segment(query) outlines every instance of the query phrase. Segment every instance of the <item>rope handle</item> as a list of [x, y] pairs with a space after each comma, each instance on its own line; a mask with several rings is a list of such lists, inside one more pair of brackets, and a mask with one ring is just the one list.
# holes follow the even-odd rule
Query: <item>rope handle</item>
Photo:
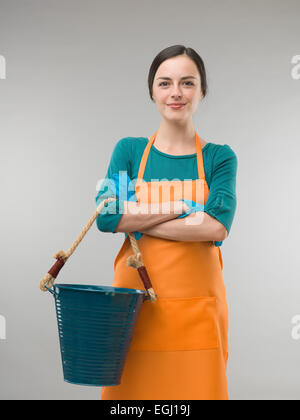
[[[84, 227], [67, 252], [60, 250], [53, 256], [57, 261], [53, 265], [48, 272], [40, 282], [40, 289], [44, 292], [48, 291], [47, 287], [52, 288], [56, 278], [67, 260], [73, 253], [88, 231], [105, 205], [110, 201], [115, 201], [118, 199], [110, 197], [101, 202], [96, 211]], [[153, 288], [148, 274], [146, 268], [143, 263], [142, 256], [134, 234], [130, 232], [128, 234], [134, 254], [128, 257], [126, 263], [127, 265], [137, 269], [141, 279], [148, 294], [151, 302], [155, 302], [157, 298]]]

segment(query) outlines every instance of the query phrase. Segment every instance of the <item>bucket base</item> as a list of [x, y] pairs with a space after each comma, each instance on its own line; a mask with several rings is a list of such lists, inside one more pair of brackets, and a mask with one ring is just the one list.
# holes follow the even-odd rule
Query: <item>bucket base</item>
[[100, 385], [96, 384], [89, 384], [85, 383], [73, 382], [69, 380], [64, 379], [65, 382], [76, 385], [83, 386], [97, 387], [108, 386], [116, 386], [121, 384], [121, 382], [112, 384], [107, 384], [103, 385], [105, 384]]

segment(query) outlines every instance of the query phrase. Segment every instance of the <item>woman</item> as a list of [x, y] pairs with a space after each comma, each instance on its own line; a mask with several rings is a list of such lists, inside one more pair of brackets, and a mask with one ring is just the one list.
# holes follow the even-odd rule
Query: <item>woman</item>
[[[99, 230], [106, 232], [125, 232], [125, 240], [114, 262], [115, 273], [113, 286], [145, 289], [136, 270], [126, 265], [128, 256], [133, 254], [127, 232], [135, 232], [140, 250], [157, 298], [156, 302], [145, 301], [142, 306], [126, 361], [120, 385], [102, 387], [101, 399], [125, 400], [162, 399], [228, 400], [226, 371], [228, 355], [228, 311], [225, 288], [222, 272], [223, 266], [220, 246], [229, 233], [236, 208], [236, 182], [237, 160], [235, 153], [228, 145], [220, 145], [202, 140], [194, 129], [192, 117], [201, 99], [205, 97], [207, 90], [206, 72], [202, 58], [192, 49], [177, 44], [158, 53], [151, 66], [148, 79], [150, 97], [155, 103], [162, 117], [159, 128], [151, 138], [123, 137], [115, 146], [105, 179], [111, 179], [123, 170], [132, 181], [138, 179], [146, 181], [133, 189], [137, 201], [118, 196], [116, 211], [110, 211], [111, 201], [96, 219]], [[103, 199], [114, 194], [113, 187], [104, 193], [101, 189], [96, 198], [97, 206]], [[167, 212], [164, 206], [171, 203]], [[186, 212], [191, 206], [194, 211]]]

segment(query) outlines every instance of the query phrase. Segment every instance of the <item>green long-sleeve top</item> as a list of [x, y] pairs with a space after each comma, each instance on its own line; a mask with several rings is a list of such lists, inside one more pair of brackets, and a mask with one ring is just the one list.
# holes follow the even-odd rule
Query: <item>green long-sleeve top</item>
[[[236, 208], [236, 176], [238, 163], [236, 154], [228, 144], [221, 145], [209, 142], [202, 149], [205, 178], [209, 188], [209, 195], [203, 211], [215, 218], [225, 226], [229, 235]], [[114, 147], [106, 175], [95, 198], [97, 206], [107, 197], [116, 197], [116, 191], [112, 183], [106, 182], [115, 174], [119, 174], [120, 171], [126, 171], [131, 180], [137, 179], [139, 167], [144, 150], [149, 140], [145, 137], [124, 137], [118, 141]], [[198, 179], [197, 154], [181, 155], [171, 155], [161, 152], [152, 144], [142, 180], [149, 182], [153, 180], [173, 180]], [[124, 212], [123, 200], [119, 199], [115, 202], [108, 202], [96, 218], [97, 227], [100, 231], [116, 233], [115, 230]]]

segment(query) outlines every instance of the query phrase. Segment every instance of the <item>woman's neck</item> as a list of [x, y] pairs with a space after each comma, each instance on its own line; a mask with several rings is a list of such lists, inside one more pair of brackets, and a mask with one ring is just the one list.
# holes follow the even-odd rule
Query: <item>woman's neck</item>
[[[195, 131], [193, 125], [183, 126], [176, 124], [172, 124], [168, 123], [167, 125], [162, 122], [158, 130], [153, 145], [159, 150], [165, 153], [182, 155], [187, 154], [191, 154], [196, 153], [195, 135]], [[202, 148], [207, 143], [200, 139]]]

